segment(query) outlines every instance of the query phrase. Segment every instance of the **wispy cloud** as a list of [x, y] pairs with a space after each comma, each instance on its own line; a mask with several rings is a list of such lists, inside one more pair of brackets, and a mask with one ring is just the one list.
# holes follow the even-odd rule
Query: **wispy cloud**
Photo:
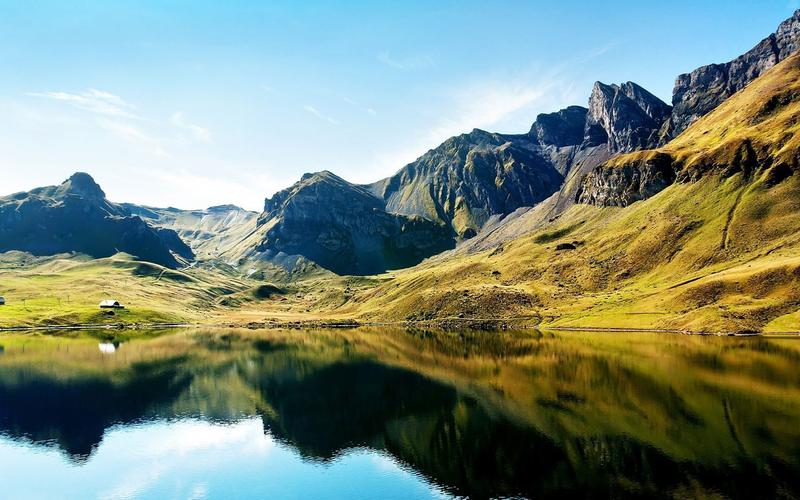
[[344, 102], [350, 105], [360, 109], [365, 112], [371, 115], [378, 115], [375, 109], [371, 107], [367, 107], [362, 105], [358, 102], [346, 96], [343, 98]]
[[334, 118], [333, 118], [322, 113], [314, 107], [307, 104], [303, 106], [304, 110], [320, 119], [328, 122], [331, 124], [338, 125], [340, 122]]
[[403, 71], [424, 69], [436, 66], [435, 61], [429, 56], [425, 55], [401, 57], [397, 58], [392, 56], [388, 51], [383, 51], [377, 55], [377, 60], [383, 64], [392, 68]]
[[167, 157], [171, 156], [162, 148], [162, 141], [145, 131], [144, 127], [154, 124], [136, 113], [136, 107], [118, 95], [105, 91], [91, 88], [82, 92], [77, 93], [60, 91], [36, 92], [27, 92], [28, 96], [48, 99], [63, 103], [92, 116], [94, 123], [101, 129], [124, 141], [135, 145], [147, 152], [160, 157]]
[[207, 143], [213, 143], [210, 130], [207, 128], [188, 122], [182, 112], [175, 112], [171, 118], [171, 123], [176, 127], [189, 133], [195, 141]]
[[495, 128], [500, 125], [517, 122], [528, 126], [536, 112], [555, 110], [567, 103], [571, 96], [564, 93], [571, 94], [570, 88], [558, 79], [545, 78], [534, 81], [492, 80], [475, 82], [449, 92], [453, 100], [450, 115], [441, 117], [438, 124], [430, 129], [428, 134], [432, 140], [443, 140], [448, 137], [477, 128]]
[[[105, 91], [91, 88], [82, 92], [49, 91], [45, 92], [27, 92], [28, 96], [47, 99], [65, 104], [90, 116], [89, 123], [94, 123], [101, 129], [126, 142], [136, 145], [145, 151], [160, 157], [171, 157], [164, 149], [165, 144], [184, 144], [190, 141], [209, 143], [213, 142], [210, 130], [189, 121], [182, 112], [175, 112], [166, 123], [162, 121], [147, 119], [136, 112], [137, 107], [118, 95]], [[168, 126], [176, 128], [180, 131], [180, 135]]]
[[415, 159], [428, 150], [437, 146], [449, 137], [468, 132], [474, 128], [513, 133], [525, 132], [539, 112], [555, 111], [575, 102], [579, 98], [570, 82], [561, 78], [560, 68], [545, 75], [476, 80], [451, 88], [442, 89], [443, 99], [449, 99], [446, 113], [430, 121], [431, 126], [420, 130], [415, 139], [396, 149], [379, 153], [374, 159], [375, 168], [383, 174], [389, 174]]
[[130, 119], [140, 119], [140, 117], [134, 113], [135, 107], [117, 95], [107, 92], [95, 89], [89, 89], [80, 93], [58, 92], [28, 92], [27, 95], [34, 97], [46, 98], [67, 103], [79, 109], [100, 115]]
[[139, 146], [158, 157], [169, 158], [170, 156], [161, 146], [160, 141], [151, 136], [138, 127], [132, 124], [117, 120], [112, 120], [104, 118], [98, 118], [96, 121], [99, 127], [109, 132], [115, 136], [125, 141]]

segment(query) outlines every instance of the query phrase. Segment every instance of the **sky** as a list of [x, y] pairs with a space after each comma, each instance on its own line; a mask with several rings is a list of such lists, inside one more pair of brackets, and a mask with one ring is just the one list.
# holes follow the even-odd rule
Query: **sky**
[[92, 174], [112, 201], [193, 209], [228, 203], [259, 211], [265, 198], [297, 181], [303, 173], [329, 169], [351, 182], [373, 182], [391, 174], [451, 136], [477, 128], [504, 133], [526, 133], [538, 113], [555, 111], [571, 104], [585, 105], [593, 82], [637, 82], [669, 103], [675, 76], [708, 63], [727, 61], [751, 48], [800, 6], [799, 0], [707, 1], [412, 1], [184, 1], [0, 0], [0, 195], [59, 183], [78, 170]]

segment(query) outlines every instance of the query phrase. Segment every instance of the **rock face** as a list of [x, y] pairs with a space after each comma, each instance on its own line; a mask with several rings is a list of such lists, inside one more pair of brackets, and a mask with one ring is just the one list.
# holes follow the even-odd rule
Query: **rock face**
[[96, 257], [111, 256], [119, 251], [129, 253], [145, 260], [173, 268], [177, 267], [178, 263], [172, 252], [191, 259], [191, 251], [174, 232], [160, 232], [150, 226], [138, 216], [134, 216], [121, 206], [108, 201], [103, 191], [87, 173], [76, 173], [60, 185], [40, 188], [0, 198], [0, 252], [14, 250], [25, 251], [39, 255], [48, 255], [66, 252], [80, 252]]
[[659, 143], [659, 130], [670, 114], [672, 108], [652, 94], [633, 82], [628, 82], [621, 85], [607, 85], [596, 81], [589, 101], [589, 105], [584, 134], [584, 147], [590, 147], [606, 143], [611, 153], [627, 152], [655, 146]]
[[415, 216], [407, 216], [385, 212], [384, 202], [364, 187], [349, 183], [329, 172], [305, 174], [298, 183], [266, 200], [264, 211], [258, 218], [257, 226], [265, 232], [256, 250], [269, 256], [279, 254], [300, 255], [338, 274], [374, 274], [390, 269], [416, 264], [424, 258], [452, 247], [455, 241], [449, 227]]
[[577, 195], [577, 202], [601, 206], [627, 206], [636, 201], [643, 200], [653, 196], [673, 183], [677, 177], [672, 158], [669, 154], [662, 153], [618, 166], [605, 166], [597, 167], [591, 174], [586, 176]]
[[721, 64], [713, 64], [701, 67], [687, 74], [683, 74], [677, 77], [673, 93], [673, 109], [665, 135], [666, 140], [677, 136], [696, 120], [713, 110], [729, 97], [743, 88], [766, 71], [788, 57], [800, 48], [800, 9], [792, 17], [781, 23], [776, 32], [768, 36], [748, 52], [729, 62]]
[[[386, 211], [407, 215], [416, 215], [449, 225], [457, 235], [466, 237], [478, 230], [490, 216], [509, 212], [521, 206], [528, 206], [543, 200], [559, 188], [563, 180], [563, 174], [558, 171], [553, 161], [541, 146], [537, 134], [556, 144], [567, 144], [573, 141], [572, 114], [581, 115], [580, 111], [568, 111], [563, 119], [557, 117], [538, 127], [535, 123], [532, 135], [504, 135], [475, 130], [470, 133], [451, 138], [402, 169], [395, 175], [366, 187], [384, 202]], [[568, 132], [563, 137], [557, 134], [562, 130]]]
[[538, 115], [528, 134], [543, 146], [550, 146], [561, 147], [579, 145], [583, 141], [588, 109], [580, 106], [571, 106], [553, 113]]
[[800, 113], [800, 51], [763, 74], [741, 91], [732, 96], [704, 118], [692, 124], [678, 137], [662, 148], [620, 155], [595, 168], [584, 180], [577, 198], [579, 202], [607, 206], [623, 206], [652, 196], [673, 183], [693, 183], [711, 175], [724, 179], [738, 175], [743, 182], [760, 183], [763, 188], [775, 186], [800, 171], [800, 135], [797, 124]]

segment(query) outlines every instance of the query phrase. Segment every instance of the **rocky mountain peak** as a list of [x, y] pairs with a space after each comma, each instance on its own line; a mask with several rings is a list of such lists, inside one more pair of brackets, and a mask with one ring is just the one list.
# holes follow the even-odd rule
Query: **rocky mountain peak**
[[651, 118], [657, 123], [663, 123], [670, 115], [672, 107], [642, 87], [635, 83], [630, 81], [620, 85], [619, 88], [622, 93], [632, 100]]
[[362, 210], [383, 209], [383, 202], [365, 188], [351, 183], [328, 171], [323, 171], [314, 173], [307, 173], [302, 176], [300, 181], [266, 199], [264, 211], [258, 221], [264, 222], [282, 211], [290, 210], [295, 211], [330, 211], [335, 207], [345, 210]]
[[57, 190], [57, 195], [75, 195], [90, 200], [101, 200], [105, 198], [105, 194], [101, 188], [88, 173], [76, 172], [60, 185]]
[[800, 9], [795, 11], [792, 16], [780, 24], [774, 35], [778, 58], [782, 60], [788, 57], [795, 52], [800, 49], [800, 38], [797, 33], [800, 33]]
[[0, 252], [18, 250], [40, 255], [50, 255], [66, 252], [76, 252], [98, 257], [107, 257], [119, 252], [125, 252], [145, 260], [173, 268], [179, 265], [172, 252], [188, 260], [194, 257], [192, 252], [173, 231], [151, 227], [140, 217], [131, 213], [125, 206], [112, 203], [105, 199], [105, 193], [89, 174], [78, 172], [59, 185], [42, 187], [5, 197], [0, 197]]
[[629, 82], [619, 85], [609, 85], [598, 81], [594, 84], [590, 98], [584, 134], [584, 147], [598, 146], [605, 142], [612, 153], [627, 152], [655, 145], [658, 141], [658, 132], [670, 109], [668, 105], [635, 83]]
[[544, 113], [538, 115], [530, 130], [529, 135], [536, 139], [541, 145], [561, 147], [580, 144], [584, 136], [584, 131], [588, 109], [580, 106], [571, 106], [553, 113]]

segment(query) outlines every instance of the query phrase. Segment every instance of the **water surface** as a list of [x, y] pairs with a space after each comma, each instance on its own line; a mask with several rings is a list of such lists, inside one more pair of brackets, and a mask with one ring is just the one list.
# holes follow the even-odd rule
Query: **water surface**
[[4, 498], [393, 498], [543, 496], [692, 497], [714, 495], [745, 498], [800, 496], [800, 339], [712, 338], [657, 334], [496, 332], [452, 333], [394, 329], [364, 329], [345, 331], [266, 331], [196, 329], [173, 332], [34, 334], [0, 336], [0, 466]]

